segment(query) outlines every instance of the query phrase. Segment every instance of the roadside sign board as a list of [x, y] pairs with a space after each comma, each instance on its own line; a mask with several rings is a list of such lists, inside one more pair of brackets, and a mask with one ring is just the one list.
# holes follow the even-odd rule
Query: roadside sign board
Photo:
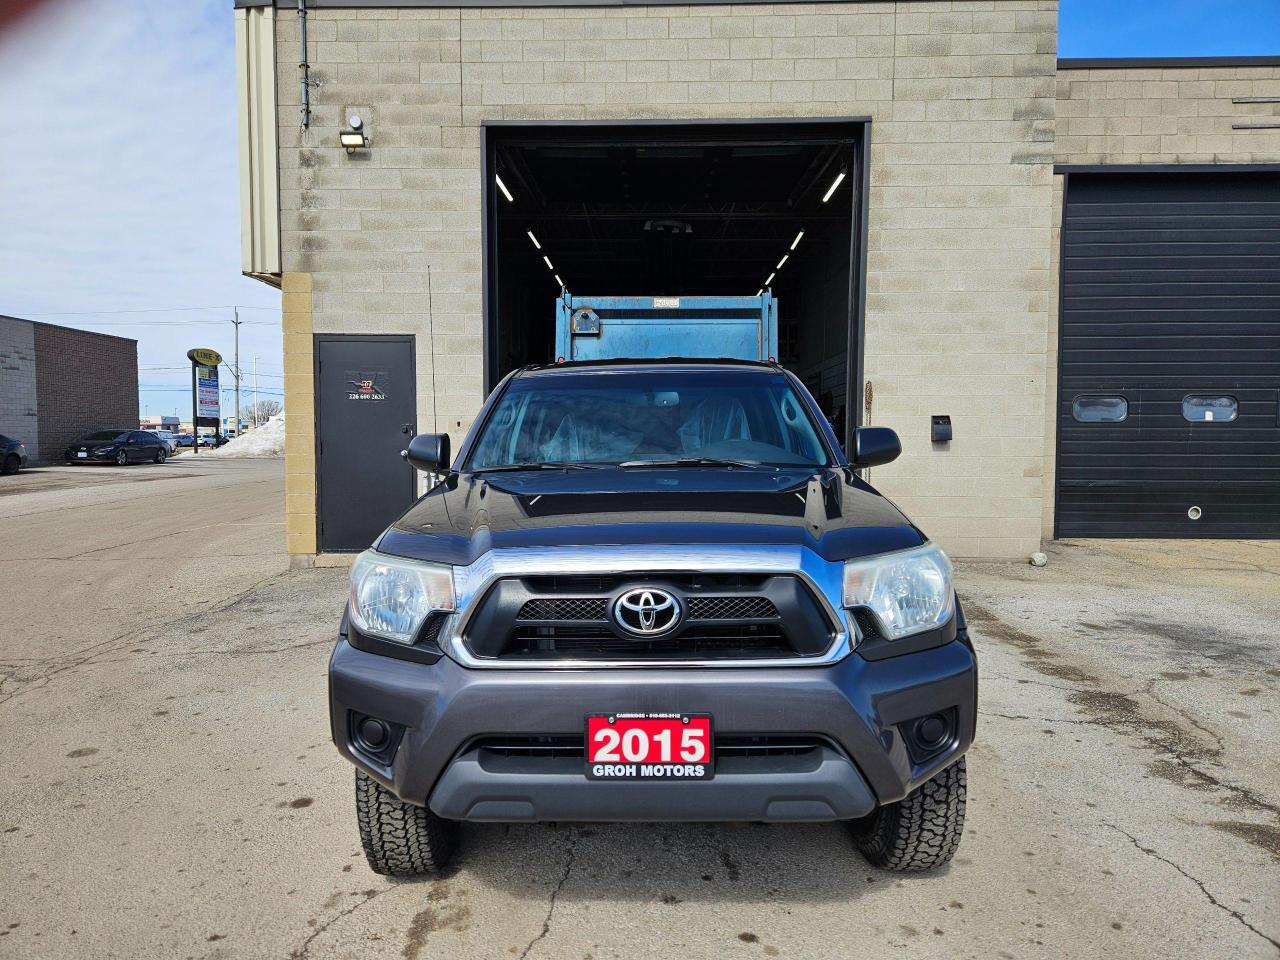
[[218, 367], [222, 362], [222, 357], [218, 352], [209, 348], [193, 348], [186, 354], [192, 365], [192, 396], [193, 418], [192, 428], [195, 439], [193, 446], [193, 454], [199, 454], [199, 432], [201, 427], [213, 427], [216, 435], [220, 426], [220, 397]]
[[207, 366], [196, 364], [197, 397], [197, 418], [211, 418], [217, 420], [219, 416], [219, 404], [220, 400], [218, 370], [217, 366]]

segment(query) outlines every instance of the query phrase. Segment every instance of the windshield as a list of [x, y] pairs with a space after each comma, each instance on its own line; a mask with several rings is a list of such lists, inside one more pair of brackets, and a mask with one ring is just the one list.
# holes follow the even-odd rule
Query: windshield
[[472, 470], [552, 463], [610, 466], [697, 466], [729, 461], [746, 466], [826, 466], [831, 460], [804, 403], [785, 376], [751, 371], [652, 371], [530, 376], [512, 381], [485, 425], [466, 468]]
[[107, 441], [122, 440], [126, 439], [128, 435], [128, 431], [98, 431], [81, 438], [85, 441]]

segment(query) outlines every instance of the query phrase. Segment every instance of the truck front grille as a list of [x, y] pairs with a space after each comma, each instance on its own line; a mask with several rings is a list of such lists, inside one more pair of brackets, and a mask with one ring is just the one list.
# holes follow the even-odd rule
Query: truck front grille
[[[829, 649], [837, 629], [807, 585], [795, 576], [724, 573], [656, 572], [639, 574], [541, 575], [499, 580], [480, 598], [464, 629], [462, 638], [474, 656], [492, 659], [552, 662], [559, 660], [622, 661], [695, 661], [770, 660], [816, 656]], [[653, 638], [633, 635], [615, 622], [610, 605], [624, 590], [652, 586], [676, 595], [685, 615], [671, 633]]]

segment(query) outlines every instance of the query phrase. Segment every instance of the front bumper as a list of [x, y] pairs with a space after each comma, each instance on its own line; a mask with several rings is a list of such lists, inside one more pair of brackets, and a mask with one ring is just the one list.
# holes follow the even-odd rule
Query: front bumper
[[[976, 722], [977, 669], [974, 654], [963, 637], [938, 647], [872, 661], [856, 653], [828, 667], [680, 669], [480, 670], [466, 668], [446, 657], [434, 663], [412, 662], [358, 650], [341, 637], [329, 663], [332, 737], [341, 753], [403, 799], [451, 819], [510, 821], [543, 820], [829, 820], [853, 818], [900, 798], [952, 762], [972, 744]], [[483, 738], [560, 736], [583, 737], [585, 714], [617, 711], [711, 713], [716, 737], [800, 735], [821, 741], [823, 747], [800, 756], [718, 757], [715, 778], [708, 781], [606, 782], [586, 780], [580, 757], [525, 758], [488, 754], [476, 743]], [[901, 726], [915, 717], [954, 710], [955, 734], [949, 745], [922, 762], [913, 761]], [[374, 716], [403, 728], [393, 755], [383, 764], [356, 745], [351, 727], [353, 713]]]

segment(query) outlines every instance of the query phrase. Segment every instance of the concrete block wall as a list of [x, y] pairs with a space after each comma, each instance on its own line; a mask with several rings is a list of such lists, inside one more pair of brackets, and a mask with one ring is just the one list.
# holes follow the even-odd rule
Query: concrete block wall
[[1280, 129], [1233, 129], [1238, 124], [1280, 123], [1280, 104], [1234, 103], [1233, 99], [1280, 97], [1280, 66], [1192, 67], [1064, 69], [1057, 80], [1057, 161], [1064, 164], [1212, 163], [1249, 163], [1280, 162]]
[[[903, 435], [904, 458], [875, 472], [874, 480], [958, 556], [1017, 556], [1035, 550], [1040, 539], [1054, 143], [1056, 3], [1051, 0], [905, 0], [899, 2], [624, 8], [318, 9], [309, 18], [313, 121], [307, 132], [298, 127], [297, 19], [282, 14], [277, 31], [282, 252], [286, 282], [307, 283], [311, 329], [323, 333], [409, 333], [417, 335], [419, 425], [462, 435], [482, 400], [480, 127], [483, 120], [663, 119], [870, 116], [872, 145], [865, 356], [874, 396], [870, 422], [893, 426]], [[337, 132], [352, 109], [366, 119], [372, 148], [351, 158], [337, 146]], [[287, 381], [290, 436], [304, 428], [300, 409], [313, 404], [299, 373]], [[929, 415], [950, 413], [957, 437], [947, 450], [929, 444]], [[305, 513], [291, 514], [291, 549], [306, 552], [304, 539]], [[293, 490], [300, 510], [311, 491]]]
[[39, 439], [36, 394], [36, 361], [34, 337], [34, 323], [16, 318], [0, 317], [0, 434], [22, 441], [26, 445], [29, 457], [35, 458], [39, 449]]

